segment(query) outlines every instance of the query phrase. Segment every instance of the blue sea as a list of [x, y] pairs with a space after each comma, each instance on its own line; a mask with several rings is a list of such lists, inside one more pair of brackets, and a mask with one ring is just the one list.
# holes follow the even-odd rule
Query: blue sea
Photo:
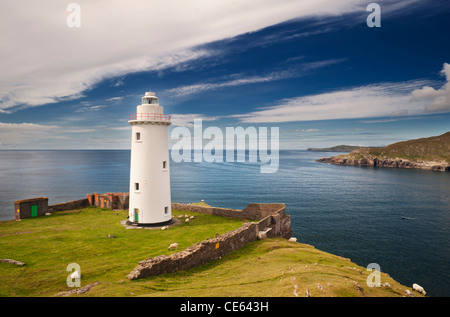
[[[291, 216], [293, 234], [299, 242], [312, 245], [318, 249], [348, 258], [365, 268], [371, 263], [377, 263], [385, 273], [406, 286], [410, 286], [414, 283], [421, 284], [430, 296], [450, 296], [450, 173], [400, 169], [348, 167], [317, 163], [314, 159], [341, 154], [291, 150], [280, 152], [279, 171], [273, 174], [261, 174], [258, 163], [240, 163], [234, 162], [212, 163], [171, 162], [172, 201], [186, 203], [205, 200], [208, 204], [221, 207], [242, 209], [249, 203], [285, 203], [287, 211]], [[13, 218], [15, 200], [44, 196], [49, 198], [49, 204], [84, 198], [88, 192], [128, 192], [130, 150], [60, 150], [55, 151], [0, 151], [0, 220], [8, 220]]]

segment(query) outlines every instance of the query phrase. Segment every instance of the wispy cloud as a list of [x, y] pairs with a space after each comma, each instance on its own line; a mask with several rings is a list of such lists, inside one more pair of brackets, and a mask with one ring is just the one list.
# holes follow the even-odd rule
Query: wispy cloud
[[343, 119], [387, 117], [399, 116], [400, 114], [409, 116], [423, 114], [425, 110], [425, 103], [421, 101], [412, 101], [410, 97], [411, 92], [429, 81], [418, 80], [401, 83], [386, 83], [364, 86], [322, 94], [285, 99], [281, 100], [276, 105], [260, 108], [252, 112], [230, 116], [246, 123], [286, 122]]
[[112, 102], [110, 101], [116, 102], [114, 101], [119, 101], [123, 100], [124, 97], [122, 96], [115, 96], [117, 97], [112, 97], [105, 100], [105, 101]]
[[90, 112], [99, 111], [101, 109], [107, 107], [104, 105], [96, 105], [94, 106], [84, 106], [76, 110], [76, 112]]
[[[226, 80], [205, 83], [201, 83], [190, 85], [186, 85], [166, 90], [165, 93], [169, 94], [172, 96], [177, 97], [198, 94], [207, 91], [220, 89], [230, 87], [253, 84], [264, 83], [285, 79], [303, 76], [304, 75], [316, 69], [324, 67], [345, 61], [345, 59], [334, 59], [330, 60], [327, 60], [305, 63], [296, 66], [292, 66], [288, 69], [270, 72], [264, 75], [258, 76], [244, 76], [235, 74], [235, 76], [227, 76]], [[233, 77], [233, 80], [228, 78]]]
[[55, 132], [59, 131], [59, 126], [55, 125], [46, 125], [31, 123], [8, 123], [0, 122], [0, 144], [1, 148], [32, 148], [44, 140], [64, 140], [69, 138], [60, 134]]
[[172, 125], [177, 126], [192, 127], [195, 119], [201, 119], [204, 121], [214, 121], [219, 119], [219, 117], [211, 116], [207, 116], [200, 114], [173, 114], [171, 119]]
[[[0, 112], [9, 113], [25, 108], [79, 98], [104, 79], [121, 78], [126, 74], [142, 71], [159, 71], [179, 65], [183, 70], [188, 61], [193, 61], [216, 53], [199, 47], [207, 43], [230, 38], [296, 18], [338, 16], [363, 10], [367, 0], [303, 0], [280, 0], [275, 3], [269, 0], [223, 1], [192, 0], [154, 1], [132, 0], [125, 2], [119, 0], [77, 1], [81, 7], [81, 28], [69, 28], [65, 25], [67, 13], [59, 0], [47, 0], [45, 5], [37, 1], [29, 1], [26, 6], [14, 0], [3, 0], [0, 4], [0, 12], [7, 13], [2, 15], [2, 26], [9, 31], [3, 32], [0, 50]], [[228, 83], [232, 85], [273, 80], [269, 74], [269, 78], [251, 77]], [[220, 86], [213, 82], [210, 86], [186, 87], [186, 91], [199, 91]], [[123, 81], [117, 80], [112, 85], [121, 85]]]
[[324, 130], [313, 128], [309, 128], [311, 129], [296, 129], [292, 131], [294, 132], [317, 132], [322, 131]]

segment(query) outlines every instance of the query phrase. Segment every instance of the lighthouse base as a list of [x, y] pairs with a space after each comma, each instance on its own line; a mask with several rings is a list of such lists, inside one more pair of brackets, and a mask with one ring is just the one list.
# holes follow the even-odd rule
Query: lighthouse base
[[157, 223], [142, 223], [132, 222], [128, 220], [124, 223], [129, 226], [133, 226], [138, 228], [141, 227], [154, 228], [158, 228], [171, 225], [175, 223], [175, 219], [171, 219], [168, 221]]

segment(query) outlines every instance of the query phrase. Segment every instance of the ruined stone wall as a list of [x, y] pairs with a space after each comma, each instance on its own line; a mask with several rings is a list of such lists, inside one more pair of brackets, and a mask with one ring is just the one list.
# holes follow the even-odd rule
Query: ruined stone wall
[[66, 202], [52, 205], [48, 206], [48, 212], [52, 212], [70, 210], [88, 207], [89, 206], [95, 206], [103, 208], [118, 209], [128, 209], [128, 205], [129, 197], [128, 193], [109, 193], [103, 194], [94, 193], [90, 194], [87, 194], [87, 198]]
[[163, 255], [141, 261], [135, 269], [131, 271], [127, 277], [129, 279], [135, 279], [162, 274], [175, 272], [181, 270], [192, 268], [220, 258], [228, 253], [236, 250], [257, 239], [258, 227], [257, 223], [248, 222], [239, 228], [214, 238], [202, 241], [180, 252], [175, 253], [169, 256]]
[[242, 210], [237, 210], [173, 203], [171, 208], [175, 209], [225, 216], [245, 218], [249, 219], [245, 216], [267, 215], [258, 222], [246, 222], [239, 228], [221, 235], [215, 238], [202, 241], [180, 252], [175, 253], [169, 256], [163, 255], [141, 261], [136, 268], [131, 271], [127, 277], [129, 279], [135, 279], [162, 274], [175, 272], [181, 270], [192, 268], [220, 258], [228, 253], [236, 250], [255, 240], [278, 236], [289, 238], [293, 235], [290, 222], [290, 216], [285, 214], [285, 209], [284, 204], [249, 204], [250, 208]]
[[248, 204], [247, 207], [242, 210], [222, 208], [218, 207], [204, 206], [189, 204], [176, 203], [172, 203], [172, 210], [182, 210], [202, 213], [226, 217], [232, 217], [236, 218], [253, 220], [257, 220], [261, 219], [266, 216], [277, 212], [281, 213], [285, 213], [285, 204]]
[[[292, 235], [290, 216], [285, 214], [285, 204], [250, 204], [242, 210], [177, 203], [172, 203], [172, 209], [196, 212], [226, 217], [254, 220], [260, 220], [256, 222], [246, 222], [239, 228], [214, 238], [202, 241], [180, 252], [175, 253], [169, 256], [163, 255], [141, 261], [128, 275], [127, 279], [135, 279], [167, 273], [171, 273], [181, 270], [192, 268], [220, 258], [228, 253], [236, 250], [256, 240], [278, 236], [289, 239]], [[52, 212], [82, 208], [93, 205], [107, 208], [128, 207], [128, 193], [116, 193], [98, 194], [88, 194], [87, 198], [48, 206], [48, 211]]]
[[116, 209], [127, 210], [129, 205], [129, 193], [108, 193], [102, 194], [96, 193], [86, 194], [90, 205], [95, 206], [102, 208]]
[[48, 206], [48, 211], [51, 212], [61, 211], [70, 210], [87, 207], [90, 205], [88, 199], [84, 199], [76, 200]]

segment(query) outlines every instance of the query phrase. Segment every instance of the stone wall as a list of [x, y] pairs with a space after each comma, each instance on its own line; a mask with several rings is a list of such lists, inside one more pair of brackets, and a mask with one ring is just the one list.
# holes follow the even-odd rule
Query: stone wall
[[187, 204], [172, 203], [172, 208], [180, 210], [197, 212], [225, 216], [243, 218], [261, 216], [265, 217], [257, 222], [246, 222], [239, 228], [221, 235], [215, 238], [202, 241], [180, 252], [175, 253], [169, 256], [163, 255], [141, 261], [127, 276], [128, 279], [137, 279], [162, 274], [175, 272], [181, 270], [192, 268], [220, 258], [228, 253], [236, 250], [255, 240], [278, 236], [289, 239], [292, 235], [292, 231], [290, 221], [290, 216], [285, 214], [285, 204], [251, 204], [242, 210], [237, 210], [221, 208], [200, 206]]
[[239, 228], [212, 239], [208, 239], [189, 247], [183, 251], [175, 253], [169, 256], [163, 255], [141, 261], [135, 269], [128, 274], [127, 279], [135, 279], [162, 274], [175, 272], [179, 270], [187, 269], [201, 265], [220, 258], [230, 252], [236, 250], [257, 239], [258, 227], [257, 223], [252, 223], [248, 222]]
[[48, 211], [51, 212], [70, 210], [88, 207], [90, 205], [88, 199], [84, 199], [76, 200], [52, 205], [48, 207]]
[[203, 213], [220, 216], [227, 217], [231, 217], [243, 219], [256, 220], [262, 219], [264, 217], [273, 213], [278, 212], [284, 213], [285, 209], [285, 204], [248, 204], [247, 207], [242, 210], [222, 208], [218, 207], [204, 206], [189, 204], [176, 203], [172, 203], [172, 210], [182, 210]]
[[129, 193], [108, 193], [102, 194], [96, 193], [86, 194], [90, 205], [95, 206], [102, 208], [116, 209], [127, 210], [129, 203]]
[[128, 209], [128, 205], [129, 197], [128, 193], [109, 193], [103, 194], [94, 193], [90, 194], [87, 194], [86, 198], [67, 202], [52, 205], [48, 206], [48, 212], [52, 212], [70, 210], [88, 207], [89, 206], [95, 206], [103, 208], [116, 209]]
[[[220, 216], [252, 220], [260, 220], [256, 222], [246, 222], [239, 228], [221, 235], [215, 238], [202, 241], [180, 252], [175, 253], [169, 256], [163, 255], [141, 261], [128, 275], [127, 279], [135, 279], [167, 273], [171, 273], [181, 270], [192, 268], [220, 258], [228, 253], [236, 250], [256, 240], [278, 236], [289, 239], [292, 235], [290, 216], [285, 214], [285, 204], [250, 204], [242, 210], [231, 209], [207, 206], [202, 206], [190, 204], [172, 203], [172, 209], [202, 213]], [[113, 193], [101, 194], [93, 193], [82, 199], [48, 206], [48, 212], [69, 210], [87, 207], [93, 205], [104, 208], [119, 209], [128, 209], [128, 193]]]

